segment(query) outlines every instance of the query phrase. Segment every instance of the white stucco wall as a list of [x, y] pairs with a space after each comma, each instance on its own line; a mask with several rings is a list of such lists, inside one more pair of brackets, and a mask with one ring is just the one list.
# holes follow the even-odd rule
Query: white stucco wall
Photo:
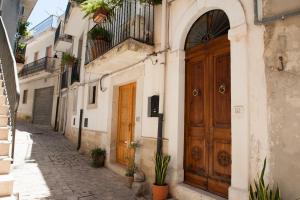
[[48, 46], [52, 46], [52, 55], [50, 56], [54, 56], [55, 52], [54, 49], [54, 45], [55, 29], [51, 29], [53, 30], [49, 30], [43, 33], [39, 36], [28, 41], [27, 40], [27, 44], [25, 56], [26, 61], [25, 59], [26, 64], [30, 63], [34, 61], [34, 56], [35, 52], [39, 52], [38, 60], [39, 59], [46, 57], [46, 49]]
[[[54, 126], [55, 122], [56, 105], [57, 101], [58, 93], [58, 83], [57, 85], [58, 81], [59, 83], [58, 76], [55, 74], [51, 75], [47, 75], [30, 81], [22, 80], [20, 82], [20, 89], [21, 95], [19, 107], [18, 112], [20, 116], [28, 116], [32, 118], [33, 109], [34, 103], [34, 93], [36, 89], [46, 88], [49, 87], [53, 86], [54, 87], [53, 98], [52, 115], [51, 120], [51, 126]], [[27, 100], [27, 104], [23, 104], [22, 100], [23, 98], [24, 90], [28, 90]]]

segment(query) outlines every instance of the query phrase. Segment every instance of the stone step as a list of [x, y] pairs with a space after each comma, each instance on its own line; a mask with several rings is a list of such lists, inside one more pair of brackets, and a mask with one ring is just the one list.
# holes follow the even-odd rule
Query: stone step
[[11, 175], [0, 175], [0, 197], [4, 197], [11, 196], [13, 192], [13, 185], [14, 181]]
[[6, 102], [7, 98], [6, 95], [0, 95], [0, 105], [6, 105], [7, 101]]
[[7, 156], [0, 156], [0, 175], [9, 174], [10, 170], [11, 170], [11, 166], [12, 158], [11, 158]]
[[8, 115], [0, 115], [0, 127], [6, 127], [8, 124], [8, 117], [9, 119]]
[[0, 105], [0, 115], [8, 115], [9, 113], [9, 105]]
[[5, 127], [0, 127], [0, 140], [8, 140], [8, 137], [10, 133], [9, 134], [9, 129], [6, 125]]
[[10, 145], [12, 143], [6, 140], [0, 140], [0, 156], [9, 156]]

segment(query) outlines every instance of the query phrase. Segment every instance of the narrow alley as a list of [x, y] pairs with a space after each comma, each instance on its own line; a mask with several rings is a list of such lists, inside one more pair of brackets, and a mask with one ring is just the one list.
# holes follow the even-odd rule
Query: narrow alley
[[123, 200], [134, 199], [131, 191], [126, 186], [126, 180], [122, 177], [105, 168], [96, 169], [90, 166], [90, 162], [88, 157], [78, 153], [75, 149], [63, 136], [44, 127], [31, 124], [20, 123], [17, 125], [16, 140], [16, 156], [13, 173], [15, 178], [14, 193], [19, 195], [19, 199], [26, 200], [44, 199], [67, 200], [92, 200], [96, 199], [107, 200]]

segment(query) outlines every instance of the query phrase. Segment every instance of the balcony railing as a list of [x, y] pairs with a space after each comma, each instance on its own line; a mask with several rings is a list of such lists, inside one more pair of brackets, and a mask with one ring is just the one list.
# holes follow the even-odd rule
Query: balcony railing
[[24, 67], [19, 73], [19, 77], [25, 76], [31, 74], [41, 71], [45, 70], [46, 71], [50, 72], [55, 69], [55, 62], [56, 62], [55, 58], [45, 57], [43, 58], [28, 64], [24, 65]]
[[81, 64], [80, 60], [78, 60], [73, 64], [72, 69], [71, 80], [71, 84], [76, 83], [74, 82], [79, 82], [80, 80], [80, 62]]
[[126, 40], [131, 38], [140, 42], [148, 44], [153, 46], [154, 38], [154, 5], [147, 3], [142, 3], [138, 0], [125, 0], [122, 6], [116, 9], [115, 10], [115, 14], [111, 20], [97, 25], [93, 28], [90, 32], [99, 26], [104, 29], [109, 33], [110, 39], [109, 41], [99, 40], [93, 40], [89, 38], [87, 43], [86, 60], [86, 64], [94, 60], [100, 56], [104, 54], [113, 48]]
[[35, 37], [48, 30], [54, 28], [56, 28], [58, 24], [58, 17], [52, 15], [50, 16], [46, 19], [37, 25], [35, 26], [31, 29], [30, 28], [31, 37]]
[[54, 42], [55, 44], [60, 40], [64, 41], [69, 42], [71, 43], [72, 41], [72, 36], [65, 34], [64, 33], [64, 23], [65, 22], [61, 21], [58, 26], [55, 33], [55, 37]]
[[67, 88], [68, 86], [68, 71], [64, 71], [61, 76], [61, 89]]

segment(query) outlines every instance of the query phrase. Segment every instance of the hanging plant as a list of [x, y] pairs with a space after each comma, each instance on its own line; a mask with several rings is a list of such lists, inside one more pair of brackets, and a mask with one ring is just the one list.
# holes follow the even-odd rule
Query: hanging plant
[[104, 20], [109, 20], [109, 18], [113, 16], [113, 12], [115, 8], [121, 5], [122, 5], [123, 0], [87, 0], [82, 3], [81, 4], [81, 9], [85, 14], [84, 18], [89, 17], [93, 16], [92, 17], [94, 22], [96, 23], [100, 23], [106, 21]]
[[100, 26], [95, 26], [89, 33], [89, 37], [93, 40], [101, 40], [106, 42], [110, 42], [111, 40], [111, 34], [104, 28]]
[[64, 53], [62, 56], [61, 63], [62, 66], [68, 65], [66, 66], [71, 66], [75, 63], [76, 59], [74, 56], [68, 53]]

